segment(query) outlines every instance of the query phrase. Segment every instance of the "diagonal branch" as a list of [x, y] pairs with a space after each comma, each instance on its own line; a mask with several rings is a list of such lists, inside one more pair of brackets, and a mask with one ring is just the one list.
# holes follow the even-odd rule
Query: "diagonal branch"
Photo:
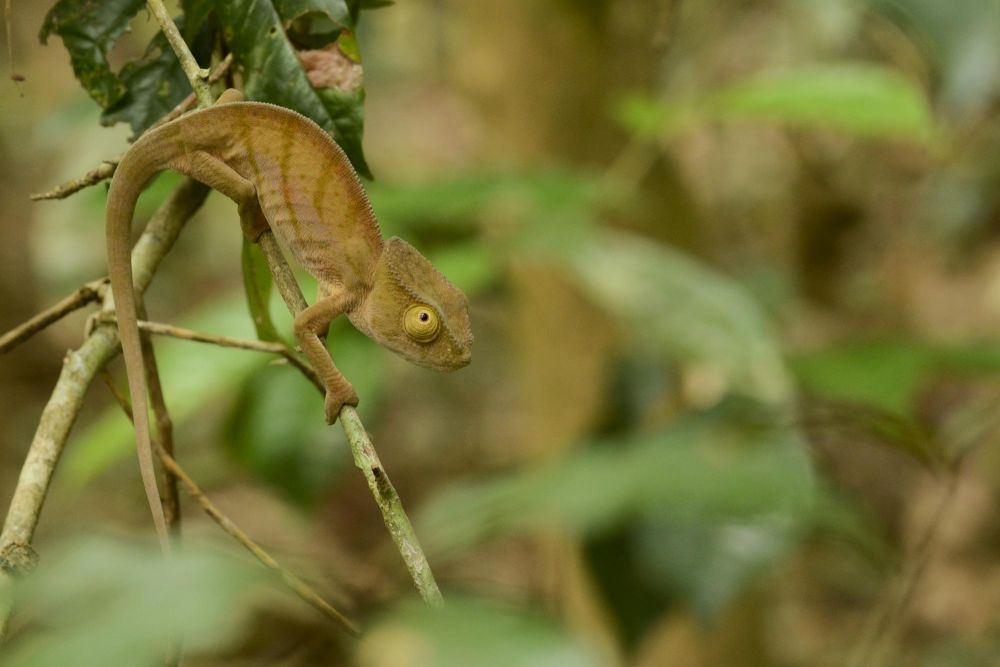
[[[434, 606], [443, 605], [443, 599], [427, 560], [400, 499], [385, 470], [370, 438], [354, 407], [344, 405], [339, 415], [339, 420], [350, 444], [355, 465], [362, 471], [392, 539], [404, 562], [416, 588], [425, 602]], [[264, 232], [259, 241], [279, 291], [293, 317], [306, 308], [306, 302], [296, 281], [272, 233]]]
[[[0, 536], [0, 554], [12, 549], [29, 549], [56, 465], [61, 455], [70, 431], [80, 411], [86, 391], [97, 374], [118, 350], [119, 340], [114, 326], [105, 324], [94, 328], [79, 348], [67, 354], [58, 380], [47, 405], [44, 409], [21, 471]], [[149, 285], [161, 261], [173, 245], [184, 224], [202, 204], [208, 192], [206, 186], [186, 178], [151, 219], [133, 250], [132, 259], [137, 294], [142, 294]], [[0, 639], [5, 634], [12, 609], [8, 606], [0, 609]], [[12, 573], [0, 571], [0, 588], [10, 584]]]
[[[281, 579], [292, 591], [327, 617], [341, 625], [351, 636], [360, 636], [360, 630], [358, 625], [317, 594], [312, 588], [296, 575], [282, 566], [266, 551], [256, 543], [215, 505], [161, 444], [158, 439], [154, 439], [153, 444], [162, 464], [168, 473], [182, 482], [191, 497], [195, 499], [206, 513], [227, 533], [254, 555], [262, 564], [280, 575]], [[108, 386], [114, 398], [129, 420], [132, 420], [132, 409], [127, 398], [110, 379], [110, 376], [106, 376]]]

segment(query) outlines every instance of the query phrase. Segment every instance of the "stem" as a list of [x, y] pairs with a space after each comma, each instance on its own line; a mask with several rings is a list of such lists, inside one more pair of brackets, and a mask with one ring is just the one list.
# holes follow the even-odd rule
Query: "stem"
[[[44, 410], [20, 474], [0, 536], [0, 554], [14, 547], [29, 549], [55, 467], [60, 457], [72, 426], [81, 409], [85, 393], [96, 375], [117, 351], [119, 340], [114, 325], [99, 325], [90, 334], [80, 348], [67, 354], [58, 381]], [[208, 193], [208, 188], [187, 178], [159, 209], [145, 229], [131, 254], [137, 294], [144, 293], [163, 258], [172, 246], [184, 224], [201, 205]], [[5, 635], [12, 610], [8, 605], [0, 609], [0, 640]], [[9, 586], [12, 577], [10, 572], [0, 572], [0, 587]]]
[[[148, 332], [141, 335], [141, 344], [146, 363], [147, 384], [150, 401], [154, 416], [156, 442], [171, 457], [174, 453], [173, 424], [167, 407], [154, 349]], [[175, 541], [180, 539], [181, 517], [177, 477], [167, 469], [164, 474], [163, 497], [162, 501], [166, 522]], [[148, 317], [144, 303], [141, 303], [139, 313], [142, 318]]]
[[[255, 542], [214, 504], [191, 477], [182, 468], [158, 440], [154, 439], [153, 444], [163, 466], [172, 477], [180, 480], [188, 492], [199, 504], [209, 517], [213, 520], [227, 533], [254, 555], [262, 564], [279, 574], [283, 581], [292, 591], [327, 617], [341, 625], [353, 636], [360, 636], [360, 630], [357, 624], [320, 597], [311, 587], [293, 573], [281, 566], [274, 558]], [[133, 419], [132, 409], [127, 398], [111, 380], [110, 376], [106, 375], [107, 384], [114, 398], [129, 420]]]
[[[339, 420], [350, 445], [355, 465], [362, 471], [392, 539], [404, 562], [416, 588], [425, 602], [433, 606], [443, 605], [443, 599], [425, 555], [421, 547], [400, 499], [381, 462], [371, 440], [354, 408], [350, 406], [344, 406], [339, 413]], [[306, 308], [306, 302], [296, 281], [273, 235], [267, 231], [258, 239], [279, 291], [293, 317]]]
[[161, 30], [168, 40], [189, 80], [200, 107], [210, 107], [214, 101], [208, 82], [209, 71], [200, 67], [194, 58], [169, 14], [164, 7], [162, 0], [147, 0], [148, 7], [160, 26]]
[[[137, 322], [141, 331], [155, 335], [237, 349], [281, 355], [289, 363], [295, 367], [319, 389], [323, 389], [321, 382], [313, 369], [299, 358], [291, 348], [281, 342], [276, 342], [240, 339], [212, 334], [207, 334], [171, 325], [141, 320]], [[117, 322], [116, 318], [111, 316], [101, 318], [102, 322]]]

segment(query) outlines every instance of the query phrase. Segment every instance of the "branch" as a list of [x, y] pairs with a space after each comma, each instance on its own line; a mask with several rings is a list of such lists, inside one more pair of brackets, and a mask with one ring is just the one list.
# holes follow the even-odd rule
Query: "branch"
[[[280, 565], [275, 559], [256, 543], [217, 507], [160, 443], [158, 439], [154, 439], [153, 444], [163, 466], [171, 475], [181, 481], [190, 495], [199, 503], [208, 516], [214, 520], [221, 528], [249, 551], [264, 565], [280, 575], [281, 579], [292, 591], [327, 617], [339, 624], [353, 636], [360, 636], [360, 630], [356, 623], [347, 617], [322, 598], [306, 583], [294, 574]], [[133, 416], [132, 409], [127, 397], [106, 377], [113, 397], [131, 422]]]
[[[140, 320], [138, 323], [140, 330], [151, 334], [225, 347], [280, 355], [296, 368], [319, 389], [323, 391], [323, 385], [313, 369], [299, 358], [291, 348], [281, 342], [275, 342], [239, 339], [212, 334], [207, 334], [171, 325]], [[105, 315], [100, 318], [101, 322], [117, 323], [117, 319], [112, 315]]]
[[200, 67], [189, 50], [172, 19], [163, 4], [162, 0], [147, 0], [147, 6], [159, 24], [162, 31], [176, 55], [191, 85], [200, 107], [209, 107], [214, 102], [208, 82], [209, 71]]
[[360, 636], [360, 630], [358, 625], [323, 599], [307, 584], [294, 574], [280, 565], [274, 558], [258, 545], [231, 520], [218, 509], [176, 462], [157, 442], [155, 447], [165, 468], [182, 482], [191, 496], [198, 502], [206, 513], [226, 532], [239, 542], [263, 564], [270, 569], [278, 573], [286, 585], [301, 598], [327, 617], [341, 625], [353, 636]]
[[[147, 384], [151, 407], [153, 411], [156, 430], [155, 434], [156, 440], [166, 453], [172, 456], [174, 452], [173, 425], [166, 403], [154, 348], [147, 332], [141, 335], [142, 354], [146, 360]], [[175, 541], [180, 537], [181, 518], [177, 476], [165, 470], [162, 502], [166, 522]], [[147, 317], [145, 304], [141, 302], [139, 314], [142, 318]], [[176, 659], [169, 664], [179, 664]]]
[[90, 303], [100, 300], [107, 285], [107, 280], [103, 279], [86, 284], [79, 288], [72, 294], [0, 337], [0, 354], [6, 353], [15, 347], [69, 314]]
[[[84, 396], [93, 379], [118, 349], [119, 341], [115, 327], [111, 325], [98, 325], [78, 349], [67, 354], [58, 381], [42, 414], [19, 477], [0, 537], [0, 554], [11, 548], [29, 549], [54, 470], [83, 402]], [[149, 285], [158, 266], [172, 246], [184, 224], [202, 204], [209, 191], [206, 186], [186, 178], [151, 219], [133, 250], [132, 261], [137, 294], [142, 294]], [[0, 608], [0, 638], [4, 637], [12, 609]], [[11, 572], [0, 572], [0, 587], [10, 585]]]
[[[344, 405], [339, 414], [339, 420], [350, 445], [355, 464], [363, 473], [389, 532], [408, 570], [413, 582], [424, 601], [434, 606], [443, 605], [443, 599], [427, 560], [397, 493], [381, 463], [373, 444], [354, 407]], [[293, 317], [306, 308], [306, 302], [296, 281], [272, 233], [268, 231], [261, 235], [259, 241], [277, 287]]]

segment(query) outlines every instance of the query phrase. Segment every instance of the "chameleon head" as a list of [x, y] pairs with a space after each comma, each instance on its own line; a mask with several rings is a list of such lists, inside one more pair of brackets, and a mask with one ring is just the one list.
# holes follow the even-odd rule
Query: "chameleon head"
[[349, 316], [354, 324], [377, 342], [416, 364], [442, 371], [456, 370], [467, 365], [471, 359], [472, 335], [466, 296], [439, 272], [413, 247], [401, 239], [393, 237], [386, 241], [375, 271], [373, 286], [365, 302]]

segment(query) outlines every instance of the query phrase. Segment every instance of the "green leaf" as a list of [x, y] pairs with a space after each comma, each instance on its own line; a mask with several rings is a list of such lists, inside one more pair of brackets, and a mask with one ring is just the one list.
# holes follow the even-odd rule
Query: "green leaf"
[[249, 99], [274, 103], [297, 111], [317, 122], [323, 129], [331, 133], [361, 175], [371, 178], [370, 172], [364, 158], [361, 144], [364, 90], [343, 91], [330, 88], [318, 89], [313, 87], [295, 48], [284, 31], [285, 22], [294, 20], [295, 16], [282, 16], [280, 8], [295, 14], [307, 6], [328, 15], [333, 15], [335, 2], [275, 2], [252, 0], [235, 0], [219, 4], [218, 10], [227, 42], [243, 71], [245, 93]]
[[353, 27], [348, 6], [344, 0], [274, 0], [273, 4], [276, 11], [287, 24], [308, 14], [321, 14], [340, 29]]
[[690, 127], [712, 122], [742, 120], [772, 123], [792, 128], [827, 129], [857, 136], [910, 141], [921, 144], [932, 144], [935, 134], [934, 122], [926, 95], [911, 81], [892, 68], [862, 63], [848, 63], [832, 65], [812, 65], [758, 74], [685, 101], [667, 103], [639, 95], [625, 97], [614, 112], [619, 122], [640, 137], [651, 138], [676, 133]]
[[615, 193], [593, 174], [561, 168], [508, 171], [489, 169], [424, 182], [383, 184], [375, 183], [368, 189], [380, 221], [390, 231], [407, 230], [434, 233], [468, 233], [476, 230], [483, 216], [498, 211], [503, 211], [502, 222], [510, 228], [500, 228], [499, 232], [517, 235], [520, 245], [545, 246], [565, 245], [567, 235], [578, 235], [579, 228], [588, 226], [593, 220], [595, 207], [616, 201]]
[[414, 603], [404, 604], [383, 618], [362, 641], [361, 652], [374, 664], [385, 665], [398, 664], [402, 655], [419, 656], [412, 664], [452, 667], [595, 667], [601, 664], [585, 647], [582, 642], [573, 638], [549, 620], [537, 615], [482, 601], [449, 597], [448, 604], [440, 608]]
[[[268, 366], [257, 370], [240, 389], [239, 398], [229, 418], [227, 443], [229, 451], [240, 464], [302, 506], [308, 506], [328, 490], [339, 474], [350, 466], [349, 446], [340, 426], [331, 427], [325, 423], [322, 397], [311, 383], [304, 382], [300, 374], [285, 367]], [[384, 354], [377, 352], [373, 344], [339, 320], [332, 328], [333, 350], [338, 366], [363, 399], [359, 409], [363, 418], [367, 418], [378, 405], [383, 385]]]
[[490, 285], [498, 276], [500, 269], [494, 253], [483, 243], [478, 241], [451, 244], [428, 255], [432, 264], [455, 285], [468, 295], [474, 294]]
[[76, 76], [90, 96], [104, 109], [110, 108], [126, 94], [126, 87], [111, 70], [107, 55], [119, 37], [125, 32], [131, 19], [145, 4], [142, 0], [105, 0], [101, 2], [90, 0], [59, 0], [46, 16], [39, 37], [44, 44], [52, 33], [59, 35], [70, 54], [72, 66]]
[[637, 516], [747, 518], [775, 512], [798, 518], [810, 509], [815, 493], [810, 465], [794, 434], [776, 426], [761, 428], [710, 415], [688, 419], [654, 434], [613, 438], [582, 445], [566, 460], [535, 469], [506, 475], [492, 481], [457, 484], [436, 495], [421, 513], [420, 534], [427, 547], [443, 554], [464, 548], [497, 533], [521, 530], [555, 520], [585, 534], [598, 534]]
[[325, 423], [323, 402], [313, 385], [302, 381], [298, 373], [289, 373], [287, 368], [269, 366], [258, 370], [240, 390], [240, 397], [229, 419], [226, 438], [228, 451], [237, 462], [299, 505], [307, 507], [328, 490], [335, 477], [351, 466], [348, 443], [338, 443], [340, 428], [332, 429]]
[[701, 105], [709, 117], [720, 119], [744, 118], [774, 122], [794, 127], [823, 127], [863, 136], [906, 139], [924, 143], [929, 142], [935, 132], [926, 96], [915, 84], [891, 68], [866, 64], [840, 64], [807, 66], [757, 76], [712, 93]]
[[800, 382], [806, 390], [826, 398], [856, 401], [899, 415], [910, 415], [912, 392], [928, 368], [933, 355], [928, 346], [910, 341], [879, 341], [869, 343], [861, 342], [835, 346], [796, 356], [793, 361], [793, 367]]
[[272, 320], [270, 312], [270, 304], [273, 280], [265, 258], [259, 245], [250, 241], [244, 236], [242, 243], [241, 262], [244, 287], [248, 305], [258, 338], [267, 341], [280, 341], [281, 338]]
[[[190, 83], [171, 47], [162, 33], [157, 33], [150, 42], [143, 57], [124, 66], [118, 75], [127, 92], [113, 105], [104, 110], [100, 122], [106, 126], [125, 121], [131, 126], [134, 136], [138, 136], [183, 100], [191, 91]], [[176, 22], [198, 63], [206, 64], [210, 61], [214, 38], [214, 27], [208, 16], [212, 4], [203, 0], [190, 0], [184, 3], [185, 15]]]
[[781, 402], [790, 396], [790, 381], [775, 335], [761, 308], [742, 286], [715, 270], [666, 246], [621, 232], [604, 232], [568, 255], [584, 287], [599, 304], [628, 324], [628, 330], [634, 337], [673, 358], [696, 364], [723, 382], [723, 388], [733, 389], [765, 401]]
[[289, 604], [290, 596], [277, 588], [276, 579], [265, 570], [248, 564], [243, 556], [228, 553], [217, 544], [200, 544], [188, 538], [166, 561], [152, 544], [139, 544], [105, 538], [87, 538], [52, 549], [34, 572], [16, 584], [15, 594], [19, 602], [18, 614], [26, 619], [23, 630], [11, 637], [0, 657], [2, 667], [59, 667], [63, 666], [100, 667], [111, 665], [161, 665], [166, 648], [182, 636], [185, 653], [195, 654], [223, 650], [244, 636], [257, 614], [276, 605]]
[[944, 370], [997, 372], [1000, 368], [1000, 345], [992, 344], [949, 346], [909, 339], [850, 342], [795, 356], [791, 363], [800, 383], [808, 391], [825, 398], [859, 402], [902, 417], [912, 417], [914, 394], [920, 383], [932, 374]]
[[662, 517], [639, 523], [633, 540], [638, 568], [644, 581], [676, 600], [683, 600], [706, 621], [715, 620], [744, 589], [747, 584], [792, 547], [796, 540], [795, 523], [782, 516], [766, 515], [741, 521], [721, 520], [679, 520]]

